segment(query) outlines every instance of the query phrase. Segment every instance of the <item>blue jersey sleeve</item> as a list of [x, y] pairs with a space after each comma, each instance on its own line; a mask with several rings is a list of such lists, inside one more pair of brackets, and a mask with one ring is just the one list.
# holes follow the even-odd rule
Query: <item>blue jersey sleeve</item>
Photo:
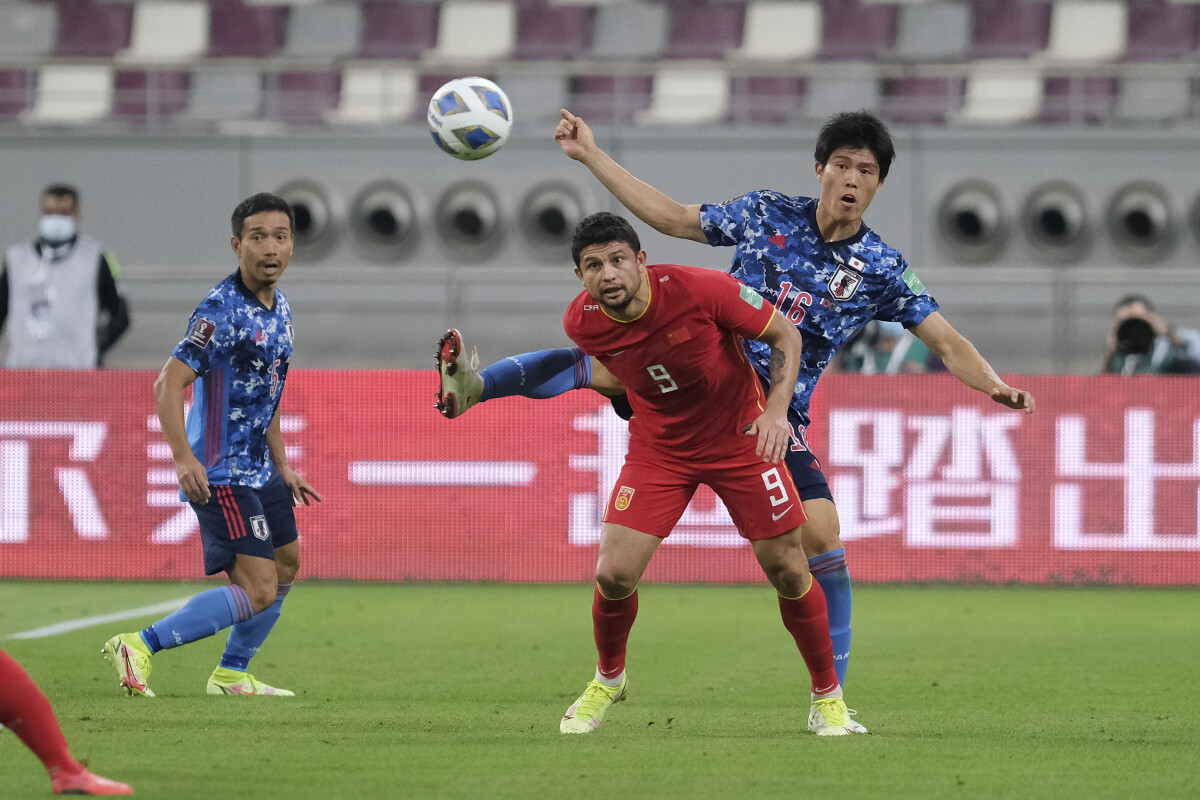
[[225, 338], [220, 333], [229, 330], [227, 315], [221, 307], [207, 299], [193, 313], [189, 322], [188, 333], [172, 352], [172, 356], [190, 367], [198, 375], [204, 375], [210, 370]]
[[939, 309], [939, 304], [928, 292], [911, 267], [902, 260], [899, 265], [902, 269], [898, 279], [894, 281], [876, 307], [875, 318], [881, 321], [899, 322], [906, 328], [910, 328], [920, 323], [930, 314]]
[[722, 204], [702, 204], [700, 210], [701, 228], [711, 246], [734, 246], [743, 238], [746, 225], [757, 212], [762, 193], [755, 190]]

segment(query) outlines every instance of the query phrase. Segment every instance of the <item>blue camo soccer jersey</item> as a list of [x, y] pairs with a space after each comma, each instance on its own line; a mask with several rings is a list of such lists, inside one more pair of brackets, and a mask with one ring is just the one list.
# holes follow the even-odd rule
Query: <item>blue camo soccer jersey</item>
[[[806, 425], [813, 390], [821, 374], [840, 347], [872, 319], [901, 322], [907, 329], [923, 321], [938, 305], [897, 250], [887, 245], [864, 224], [856, 236], [827, 244], [821, 236], [815, 217], [817, 200], [765, 190], [750, 193], [723, 204], [702, 204], [699, 220], [711, 246], [736, 246], [730, 273], [768, 299], [797, 326], [804, 338], [804, 354], [792, 407]], [[758, 341], [746, 340], [746, 350], [752, 364], [763, 378], [769, 375], [770, 346]]]
[[244, 485], [259, 489], [266, 484], [273, 471], [265, 435], [278, 408], [294, 344], [290, 308], [284, 295], [276, 289], [274, 307], [268, 310], [246, 286], [236, 272], [214, 287], [192, 314], [188, 334], [173, 351], [173, 356], [193, 369], [199, 377], [193, 385], [193, 405], [187, 416], [186, 428], [191, 449], [207, 469], [210, 483]]

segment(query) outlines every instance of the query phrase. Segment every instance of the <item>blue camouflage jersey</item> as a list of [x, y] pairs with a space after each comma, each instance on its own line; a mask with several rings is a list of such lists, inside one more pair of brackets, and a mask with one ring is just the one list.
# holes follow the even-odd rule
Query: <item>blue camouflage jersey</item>
[[[853, 238], [826, 243], [814, 219], [818, 200], [763, 190], [748, 193], [724, 204], [703, 204], [700, 211], [701, 225], [710, 246], [736, 246], [730, 273], [765, 297], [799, 329], [804, 339], [804, 354], [791, 408], [807, 426], [810, 399], [819, 377], [840, 347], [872, 319], [900, 322], [907, 328], [918, 324], [939, 307], [898, 251], [885, 243], [864, 224]], [[748, 358], [765, 382], [769, 375], [770, 345], [754, 340], [744, 342]]]
[[193, 404], [186, 421], [186, 430], [193, 453], [206, 466], [210, 484], [232, 484], [262, 488], [274, 472], [265, 436], [278, 408], [294, 344], [290, 309], [285, 296], [276, 289], [274, 307], [268, 310], [246, 286], [237, 271], [215, 286], [192, 314], [188, 333], [171, 354], [194, 370], [199, 377], [193, 385]]

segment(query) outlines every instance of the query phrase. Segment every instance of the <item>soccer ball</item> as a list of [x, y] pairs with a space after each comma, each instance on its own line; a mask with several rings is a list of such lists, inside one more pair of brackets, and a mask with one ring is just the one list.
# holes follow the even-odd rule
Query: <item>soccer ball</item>
[[496, 152], [505, 142], [512, 125], [512, 110], [509, 100], [501, 88], [492, 81], [479, 77], [467, 77], [451, 80], [436, 91], [429, 103], [427, 119], [434, 142], [446, 153], [461, 160], [477, 160]]

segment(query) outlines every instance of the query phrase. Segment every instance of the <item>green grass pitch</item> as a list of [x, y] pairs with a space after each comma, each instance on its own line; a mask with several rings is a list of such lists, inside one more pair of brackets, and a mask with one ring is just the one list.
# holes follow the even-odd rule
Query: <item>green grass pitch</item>
[[[50, 696], [76, 757], [88, 757], [96, 772], [133, 784], [138, 796], [157, 798], [602, 798], [609, 800], [652, 798], [1179, 798], [1200, 796], [1200, 635], [1200, 592], [1161, 590], [899, 587], [858, 587], [855, 594], [855, 642], [846, 697], [872, 735], [821, 739], [806, 732], [807, 678], [768, 586], [645, 586], [630, 646], [630, 693], [594, 735], [560, 736], [558, 718], [591, 677], [590, 586], [362, 585], [299, 582], [252, 670], [262, 680], [298, 691], [296, 699], [207, 697], [203, 687], [224, 643], [225, 634], [156, 656], [151, 682], [158, 699], [125, 698], [100, 650], [105, 638], [152, 622], [143, 618], [35, 640], [3, 639], [0, 645], [21, 662]], [[10, 582], [0, 585], [0, 637], [56, 622], [142, 606], [192, 594], [204, 585]], [[37, 761], [9, 732], [0, 733], [0, 798], [49, 797], [49, 782]]]

